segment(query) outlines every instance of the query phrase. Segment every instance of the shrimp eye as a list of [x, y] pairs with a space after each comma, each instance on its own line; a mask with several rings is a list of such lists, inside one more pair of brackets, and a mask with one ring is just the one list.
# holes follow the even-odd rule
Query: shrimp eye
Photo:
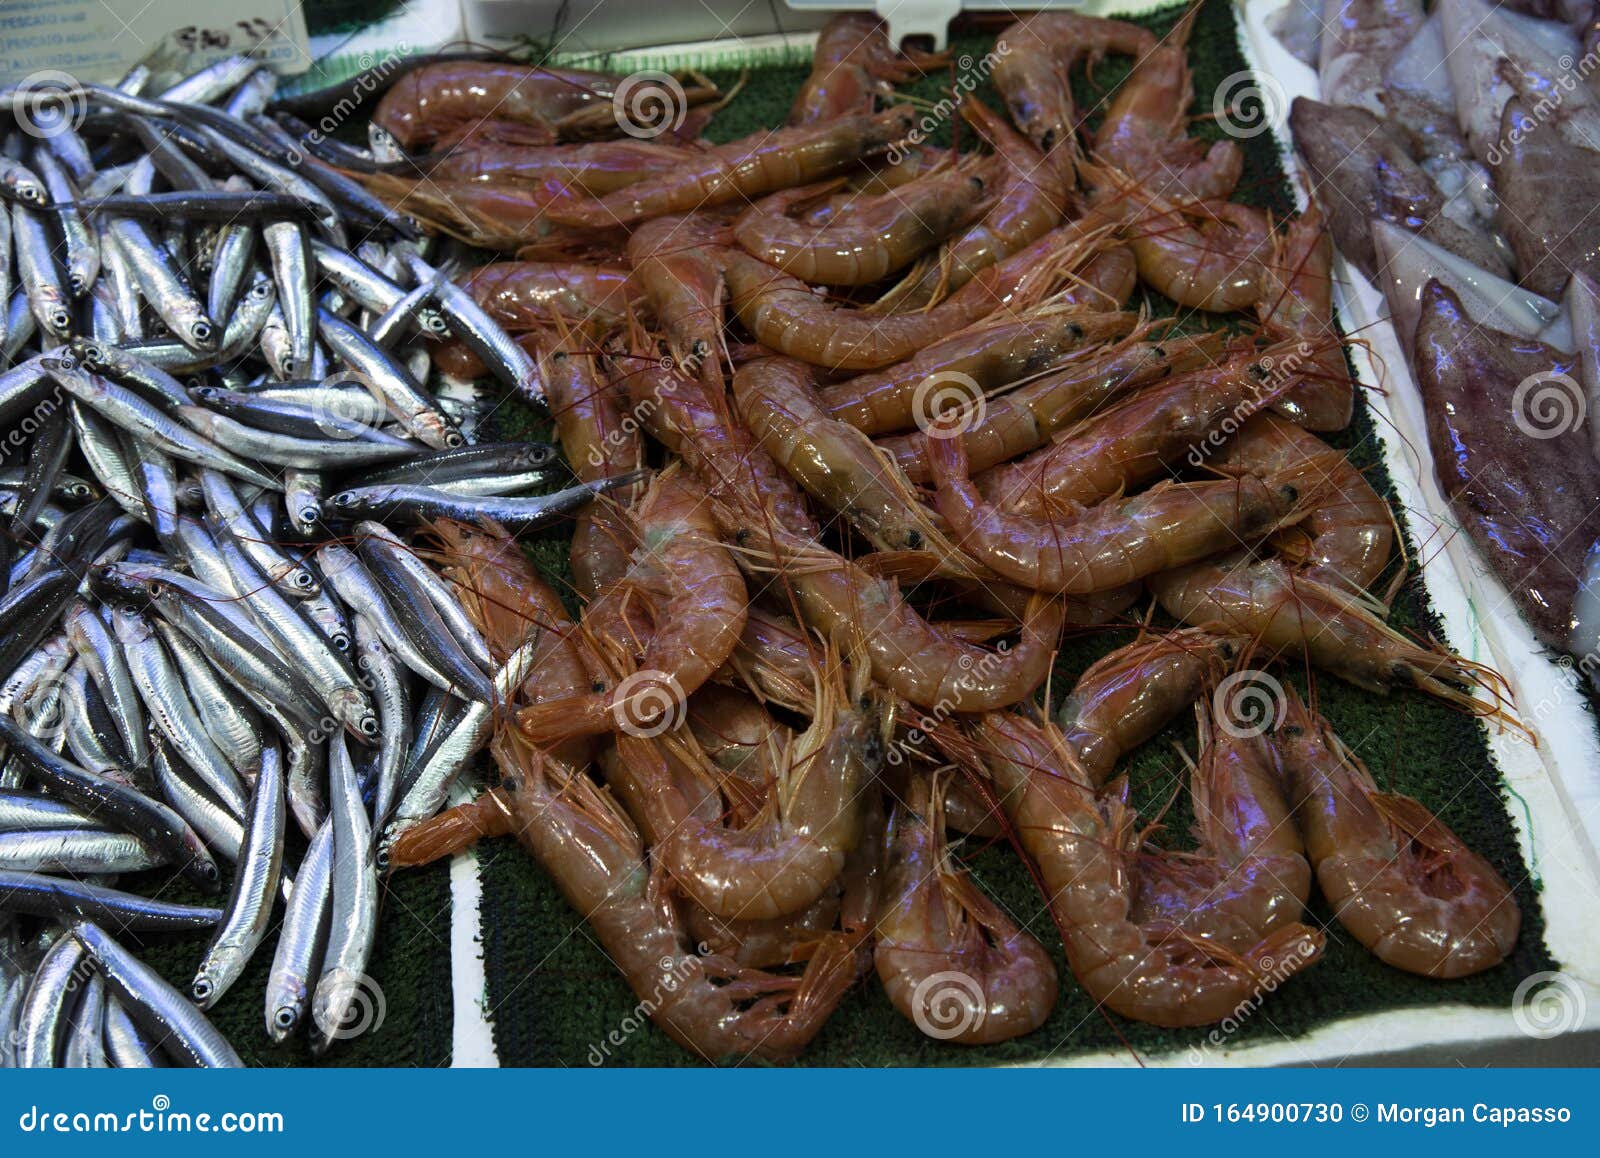
[[502, 778], [500, 786], [513, 794], [520, 790], [521, 786], [521, 781], [519, 776], [511, 775]]
[[1303, 732], [1302, 726], [1293, 724], [1286, 724], [1279, 727], [1279, 732], [1284, 735], [1291, 737], [1299, 737]]

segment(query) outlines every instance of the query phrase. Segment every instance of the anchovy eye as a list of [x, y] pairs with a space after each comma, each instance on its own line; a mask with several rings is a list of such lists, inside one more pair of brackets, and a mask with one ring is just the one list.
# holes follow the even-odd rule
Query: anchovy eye
[[287, 1031], [292, 1030], [299, 1020], [299, 1013], [292, 1007], [281, 1007], [274, 1013], [274, 1021], [277, 1028]]
[[195, 999], [203, 1002], [212, 994], [213, 986], [209, 979], [202, 977], [197, 977], [192, 984], [191, 991]]
[[213, 333], [213, 329], [209, 322], [197, 321], [191, 326], [191, 332], [194, 339], [199, 342], [206, 342], [210, 340]]
[[444, 441], [447, 447], [454, 448], [463, 445], [464, 441], [462, 436], [459, 432], [451, 431], [445, 435]]
[[360, 723], [360, 729], [363, 735], [370, 737], [376, 737], [379, 731], [379, 726], [375, 717], [369, 716], [364, 716]]

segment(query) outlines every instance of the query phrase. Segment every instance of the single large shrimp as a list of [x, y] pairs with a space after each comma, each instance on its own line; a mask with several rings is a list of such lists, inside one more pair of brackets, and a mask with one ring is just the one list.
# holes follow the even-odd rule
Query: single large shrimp
[[[624, 423], [618, 388], [600, 371], [597, 356], [576, 350], [558, 349], [542, 360], [541, 371], [549, 407], [566, 460], [581, 481], [591, 482], [637, 471], [643, 464], [643, 446], [636, 424]], [[643, 487], [636, 485], [613, 491], [605, 501], [594, 503], [577, 515], [570, 554], [575, 590], [586, 600], [623, 579], [629, 570], [633, 536], [620, 512], [636, 498]]]
[[740, 366], [734, 377], [734, 391], [739, 413], [746, 426], [772, 458], [813, 497], [848, 520], [880, 549], [919, 549], [928, 546], [954, 559], [957, 554], [911, 487], [859, 430], [830, 416], [822, 406], [807, 366], [789, 359], [765, 358]]
[[[1052, 437], [1084, 420], [1107, 405], [1168, 374], [1185, 372], [1213, 362], [1219, 335], [1205, 334], [1197, 337], [1156, 341], [1138, 339], [1147, 329], [1141, 326], [1128, 340], [1108, 348], [1095, 347], [1084, 350], [1064, 368], [987, 399], [982, 406], [961, 413], [970, 425], [956, 437], [965, 449], [971, 470], [987, 472], [997, 465], [1046, 445]], [[878, 446], [891, 454], [911, 482], [924, 483], [930, 478], [926, 439], [918, 432], [878, 440]], [[981, 490], [1001, 489], [984, 485]]]
[[976, 165], [962, 164], [935, 171], [874, 197], [855, 196], [821, 223], [813, 223], [758, 206], [742, 215], [733, 230], [739, 243], [748, 253], [806, 282], [843, 286], [871, 285], [907, 265], [970, 220], [982, 205], [987, 191], [984, 176]]
[[1274, 754], [1264, 738], [1239, 720], [1221, 714], [1234, 710], [1224, 696], [1216, 705], [1220, 719], [1215, 721], [1206, 697], [1196, 703], [1201, 748], [1190, 777], [1190, 795], [1195, 817], [1196, 850], [1188, 854], [1165, 853], [1144, 858], [1133, 919], [1143, 925], [1166, 921], [1176, 930], [1243, 953], [1281, 928], [1301, 923], [1311, 887], [1311, 873], [1302, 839], [1280, 790]]
[[[722, 274], [723, 248], [729, 240], [727, 222], [710, 214], [660, 217], [640, 225], [628, 239], [627, 250], [633, 287], [647, 302], [679, 365], [692, 375], [704, 370], [719, 370], [718, 352], [721, 342], [725, 293]], [[720, 376], [714, 374], [707, 380], [720, 382]]]
[[548, 146], [520, 146], [497, 144], [462, 145], [417, 161], [433, 181], [542, 186], [549, 182], [570, 186], [592, 195], [602, 195], [630, 185], [652, 174], [670, 171], [691, 159], [695, 151], [661, 141], [626, 138], [618, 140]]
[[1339, 590], [1368, 591], [1388, 567], [1394, 543], [1393, 517], [1386, 501], [1380, 497], [1343, 452], [1333, 449], [1294, 423], [1272, 414], [1259, 414], [1247, 421], [1218, 457], [1221, 468], [1241, 468], [1263, 477], [1283, 478], [1297, 483], [1306, 494], [1317, 496], [1294, 527], [1284, 529], [1277, 538], [1280, 555], [1295, 566], [1300, 575]]
[[[1243, 172], [1243, 151], [1233, 139], [1208, 143], [1186, 136], [1188, 111], [1193, 101], [1193, 84], [1188, 62], [1187, 41], [1199, 8], [1192, 7], [1158, 46], [1145, 53], [1111, 98], [1094, 140], [1096, 154], [1158, 194], [1180, 203], [1229, 198]], [[1105, 201], [1104, 191], [1097, 191], [1100, 201]]]
[[1208, 439], [1221, 443], [1220, 431], [1266, 406], [1293, 383], [1293, 376], [1276, 378], [1268, 368], [1273, 353], [1248, 350], [1161, 382], [1138, 393], [1025, 458], [986, 471], [975, 480], [984, 498], [1007, 512], [1041, 514], [1059, 506], [1090, 506], [1120, 492], [1134, 489], [1188, 463], [1204, 462]]
[[725, 269], [732, 307], [742, 323], [761, 344], [795, 358], [833, 370], [879, 368], [903, 360], [916, 351], [1005, 307], [1023, 309], [1042, 300], [1097, 254], [1104, 244], [1104, 223], [1072, 223], [1052, 231], [1024, 249], [982, 272], [955, 294], [929, 310], [912, 314], [877, 315], [840, 306], [816, 296], [803, 282], [747, 255], [736, 255]]
[[1198, 698], [1203, 688], [1240, 654], [1240, 642], [1191, 628], [1142, 638], [1106, 654], [1084, 671], [1058, 711], [1057, 721], [1067, 744], [1088, 776], [1097, 787], [1109, 780], [1123, 757], [1161, 732], [1176, 716]]
[[1015, 715], [988, 712], [973, 726], [977, 743], [1023, 848], [1036, 864], [1077, 980], [1096, 1001], [1125, 1016], [1169, 1027], [1205, 1025], [1223, 1019], [1260, 992], [1264, 980], [1282, 980], [1315, 961], [1325, 944], [1321, 932], [1296, 923], [1283, 924], [1257, 943], [1237, 951], [1175, 928], [1158, 916], [1141, 925], [1134, 915], [1145, 859], [1136, 852], [1139, 839], [1122, 780], [1101, 797], [1055, 727], [1031, 723]]
[[542, 330], [558, 318], [579, 329], [614, 330], [625, 318], [632, 298], [626, 268], [566, 262], [559, 263], [514, 261], [489, 263], [474, 268], [457, 281], [501, 325], [512, 331]]
[[[783, 588], [791, 592], [802, 617], [844, 656], [865, 657], [875, 681], [918, 707], [979, 711], [1016, 703], [1032, 694], [1048, 673], [1065, 615], [1063, 601], [1035, 597], [1028, 605], [1017, 642], [989, 650], [950, 635], [918, 614], [901, 596], [897, 587], [817, 543], [742, 518], [736, 513], [731, 517], [747, 525], [744, 534], [750, 566], [759, 553], [778, 574]], [[731, 516], [719, 510], [721, 520]]]
[[685, 698], [707, 681], [731, 653], [744, 624], [748, 599], [739, 569], [720, 540], [702, 487], [680, 468], [670, 468], [657, 477], [630, 516], [639, 546], [626, 576], [591, 605], [590, 611], [606, 622], [607, 613], [596, 605], [630, 598], [634, 591], [647, 591], [652, 598], [654, 632], [636, 662], [635, 674], [607, 692], [543, 701], [523, 710], [517, 723], [534, 742], [546, 744], [575, 736], [600, 734], [620, 728], [649, 728], [673, 711], [680, 711]]
[[802, 911], [814, 904], [839, 877], [861, 836], [862, 802], [871, 785], [881, 751], [872, 719], [846, 702], [844, 684], [836, 662], [819, 677], [813, 720], [786, 751], [779, 777], [752, 820], [741, 828], [725, 823], [715, 777], [706, 766], [705, 754], [682, 732], [651, 738], [619, 733], [614, 758], [606, 764], [608, 778], [638, 818], [658, 861], [687, 895], [713, 915], [742, 921], [774, 919]]
[[671, 86], [655, 82], [628, 85], [631, 78], [610, 74], [506, 62], [457, 61], [426, 66], [407, 73], [388, 90], [371, 119], [392, 134], [404, 148], [412, 148], [490, 119], [529, 126], [541, 132], [547, 140], [609, 128], [614, 133], [618, 117], [631, 115], [634, 110], [668, 112], [718, 98], [718, 90], [707, 85]]
[[[1121, 312], [1092, 313], [1052, 300], [1017, 315], [987, 320], [922, 349], [904, 361], [886, 369], [855, 376], [820, 390], [821, 400], [833, 416], [870, 435], [928, 425], [936, 416], [941, 384], [949, 384], [948, 394], [973, 393], [974, 388], [985, 393], [1049, 370], [1078, 351], [1124, 335], [1137, 324], [1137, 315]], [[977, 397], [959, 397], [960, 403], [977, 404]]]
[[890, 43], [884, 22], [867, 14], [841, 14], [833, 16], [819, 34], [810, 71], [793, 103], [788, 120], [789, 125], [803, 125], [829, 121], [845, 115], [871, 112], [877, 99], [892, 100], [895, 84], [910, 80], [943, 63], [948, 54], [928, 54], [914, 48], [902, 52]]
[[442, 232], [482, 248], [517, 253], [544, 241], [553, 232], [548, 210], [559, 201], [575, 199], [579, 194], [575, 187], [552, 181], [539, 185], [525, 184], [516, 186], [443, 179], [420, 180], [387, 173], [371, 173], [361, 177], [368, 189], [396, 209]]
[[1382, 693], [1394, 687], [1413, 687], [1482, 715], [1494, 710], [1463, 688], [1492, 685], [1499, 679], [1486, 669], [1438, 647], [1421, 646], [1385, 624], [1379, 613], [1387, 610], [1370, 599], [1302, 577], [1279, 558], [1262, 559], [1250, 551], [1239, 551], [1152, 577], [1146, 581], [1165, 610], [1184, 623], [1250, 639], [1268, 654], [1294, 653], [1364, 689]]
[[654, 175], [597, 199], [560, 202], [549, 207], [549, 217], [562, 224], [595, 229], [610, 229], [665, 215], [701, 211], [815, 181], [851, 167], [906, 135], [913, 125], [909, 109], [901, 107], [878, 113], [842, 117], [822, 124], [758, 133], [744, 139], [696, 153], [693, 161], [667, 173]]
[[1071, 93], [1069, 73], [1081, 61], [1091, 67], [1110, 52], [1142, 58], [1156, 47], [1156, 39], [1148, 30], [1126, 22], [1068, 12], [1047, 12], [1034, 14], [1007, 27], [997, 38], [993, 78], [1015, 122], [1064, 179], [1071, 182], [1076, 150], [1077, 115]]
[[944, 244], [933, 260], [922, 262], [876, 304], [875, 308], [900, 311], [925, 308], [965, 285], [972, 277], [1047, 233], [1062, 222], [1072, 189], [1070, 177], [1046, 162], [1040, 152], [981, 101], [971, 96], [960, 103], [961, 114], [990, 143], [997, 159], [993, 204], [980, 220]]
[[[656, 358], [634, 355], [621, 360], [620, 380], [631, 402], [630, 413], [658, 441], [680, 457], [712, 497], [728, 512], [739, 511], [761, 521], [771, 519], [787, 531], [804, 536], [814, 535], [818, 529], [796, 484], [755, 441], [735, 417], [720, 384], [702, 383]], [[731, 527], [729, 532], [737, 534], [743, 527]]]
[[1268, 532], [1287, 516], [1298, 500], [1298, 493], [1289, 483], [1268, 483], [1250, 474], [1235, 481], [1161, 484], [1133, 497], [1107, 500], [1079, 512], [1058, 511], [1041, 517], [1009, 514], [984, 501], [969, 478], [964, 448], [958, 439], [946, 437], [936, 428], [926, 436], [939, 513], [946, 519], [958, 548], [1008, 581], [1050, 594], [1083, 594], [1114, 589], [1161, 571], [1205, 558]]
[[1290, 802], [1303, 833], [1319, 887], [1347, 931], [1388, 965], [1429, 977], [1456, 978], [1479, 972], [1503, 961], [1516, 945], [1521, 919], [1520, 909], [1501, 875], [1415, 799], [1380, 791], [1369, 771], [1321, 718], [1308, 710], [1290, 686], [1276, 739]]
[[990, 1044], [1024, 1035], [1040, 1027], [1054, 1008], [1057, 992], [1056, 970], [1043, 946], [980, 889], [968, 873], [953, 862], [945, 842], [943, 807], [936, 777], [920, 775], [912, 779], [906, 801], [891, 816], [884, 895], [877, 923], [874, 957], [877, 973], [894, 1008], [925, 1032], [941, 1040], [968, 1045]]
[[1258, 316], [1266, 327], [1303, 337], [1312, 368], [1297, 386], [1273, 404], [1273, 409], [1308, 430], [1328, 432], [1342, 429], [1349, 423], [1354, 403], [1354, 388], [1333, 314], [1332, 289], [1333, 242], [1319, 205], [1313, 200], [1304, 212], [1273, 238], [1270, 258], [1263, 264]]

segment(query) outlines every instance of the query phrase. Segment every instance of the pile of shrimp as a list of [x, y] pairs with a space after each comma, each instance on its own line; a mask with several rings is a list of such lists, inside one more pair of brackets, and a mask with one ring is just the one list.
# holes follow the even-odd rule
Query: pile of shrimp
[[[498, 786], [402, 836], [390, 865], [427, 863], [490, 835], [515, 835], [551, 875], [667, 1034], [710, 1062], [794, 1057], [869, 972], [920, 1031], [956, 1045], [1001, 1042], [1043, 1025], [1063, 984], [1081, 986], [1106, 1012], [1166, 1027], [1207, 1025], [1316, 964], [1327, 937], [1305, 911], [1315, 887], [1349, 935], [1395, 969], [1454, 978], [1495, 966], [1514, 948], [1521, 914], [1503, 878], [1418, 801], [1383, 792], [1337, 731], [1284, 682], [1269, 724], [1251, 728], [1231, 690], [1281, 664], [1383, 693], [1428, 694], [1477, 713], [1506, 715], [1497, 676], [1387, 622], [1404, 573], [1388, 502], [1321, 436], [1349, 423], [1355, 394], [1332, 313], [1330, 240], [1316, 205], [1285, 222], [1230, 200], [1243, 168], [1238, 146], [1189, 136], [1188, 16], [1165, 38], [1117, 20], [1053, 11], [1005, 26], [993, 78], [1004, 112], [966, 93], [955, 107], [979, 145], [962, 153], [915, 143], [916, 107], [896, 102], [895, 85], [945, 64], [941, 56], [897, 51], [876, 19], [852, 14], [828, 25], [786, 127], [715, 147], [677, 136], [604, 135], [613, 106], [572, 95], [615, 92], [619, 79], [460, 61], [412, 71], [376, 118], [405, 144], [448, 142], [370, 179], [426, 222], [515, 254], [460, 280], [537, 358], [543, 397], [571, 468], [582, 478], [631, 477], [578, 518], [570, 554], [577, 618], [496, 527], [436, 526], [439, 551], [499, 656], [540, 638], [542, 656], [494, 738]], [[1192, 708], [1198, 742], [1189, 777], [1197, 847], [1180, 853], [1156, 844], [1130, 803], [1126, 758]], [[1009, 841], [1043, 892], [1070, 969], [979, 886], [958, 855], [961, 841]], [[1131, 623], [1140, 637], [1081, 672], [1053, 719], [1047, 685], [1063, 633]], [[1071, 97], [1071, 75], [1110, 54], [1133, 62], [1091, 128]], [[1140, 289], [1175, 301], [1187, 327], [1155, 321], [1134, 297]]]

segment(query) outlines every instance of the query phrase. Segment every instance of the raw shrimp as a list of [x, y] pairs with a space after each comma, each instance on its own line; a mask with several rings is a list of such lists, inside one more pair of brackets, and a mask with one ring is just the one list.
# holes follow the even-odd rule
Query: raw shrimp
[[818, 398], [807, 367], [788, 359], [768, 358], [742, 365], [734, 376], [734, 391], [740, 417], [768, 454], [813, 497], [849, 521], [880, 549], [920, 549], [926, 546], [952, 558], [957, 555], [911, 487], [860, 431], [829, 416]]
[[1296, 923], [1285, 924], [1241, 952], [1186, 933], [1160, 918], [1141, 925], [1134, 916], [1145, 858], [1136, 853], [1139, 838], [1121, 779], [1100, 796], [1056, 728], [993, 712], [975, 723], [975, 735], [986, 765], [1027, 854], [1034, 860], [1062, 935], [1073, 974], [1093, 999], [1124, 1016], [1168, 1027], [1205, 1025], [1222, 1019], [1259, 994], [1264, 981], [1280, 982], [1315, 961], [1324, 947], [1321, 932]]
[[704, 754], [681, 733], [652, 738], [618, 733], [615, 759], [607, 764], [607, 776], [638, 817], [658, 861], [688, 896], [715, 916], [743, 920], [771, 919], [799, 912], [814, 904], [842, 874], [847, 856], [861, 838], [862, 799], [870, 789], [881, 751], [872, 719], [846, 702], [844, 684], [836, 661], [818, 677], [815, 713], [808, 729], [796, 737], [756, 820], [740, 829], [724, 824], [715, 779], [704, 769]]
[[648, 858], [637, 830], [617, 804], [588, 777], [552, 761], [515, 730], [503, 730], [493, 744], [511, 830], [553, 878], [665, 1033], [694, 1054], [709, 1061], [790, 1058], [808, 1044], [858, 977], [856, 940], [846, 933], [826, 936], [799, 977], [748, 969], [725, 956], [697, 956], [661, 866]]
[[[905, 361], [881, 371], [859, 375], [820, 390], [821, 400], [832, 415], [869, 435], [927, 425], [938, 416], [934, 406], [941, 382], [972, 392], [970, 387], [987, 392], [1048, 370], [1077, 350], [1121, 336], [1134, 327], [1138, 317], [1128, 313], [1087, 313], [1052, 301], [1013, 317], [985, 321], [924, 348]], [[975, 404], [975, 397], [964, 397], [960, 402]]]
[[1290, 513], [1299, 495], [1288, 483], [1268, 483], [1249, 475], [1232, 482], [1164, 483], [1131, 498], [1111, 499], [1077, 513], [1061, 509], [1043, 517], [1008, 514], [985, 502], [969, 479], [962, 443], [935, 428], [926, 436], [939, 509], [958, 548], [1012, 583], [1052, 594], [1084, 594], [1117, 588], [1152, 574], [1201, 559], [1268, 532]]
[[620, 325], [629, 308], [631, 296], [627, 270], [616, 266], [517, 261], [488, 263], [477, 267], [456, 280], [491, 317], [513, 332], [540, 329], [559, 317], [575, 327], [610, 331]]
[[638, 661], [636, 672], [610, 691], [543, 701], [523, 710], [517, 723], [534, 742], [546, 744], [576, 736], [601, 734], [620, 728], [647, 729], [683, 710], [685, 699], [710, 678], [731, 653], [744, 624], [748, 599], [740, 572], [726, 548], [722, 546], [708, 508], [705, 490], [680, 468], [670, 468], [657, 477], [630, 516], [639, 544], [626, 577], [596, 602], [627, 599], [633, 589], [653, 594], [654, 632]]
[[1147, 30], [1131, 23], [1068, 12], [1050, 12], [1034, 14], [1007, 27], [998, 37], [992, 79], [1003, 96], [1013, 121], [1048, 159], [1061, 178], [1070, 182], [1076, 151], [1076, 134], [1079, 124], [1070, 89], [1069, 73], [1080, 61], [1091, 67], [1109, 52], [1142, 58], [1156, 47], [1156, 38]]
[[1047, 233], [1061, 223], [1072, 190], [1069, 177], [1046, 163], [1039, 151], [980, 100], [970, 96], [960, 104], [962, 116], [980, 132], [994, 150], [997, 161], [993, 204], [980, 220], [946, 243], [932, 261], [924, 261], [878, 302], [875, 308], [902, 311], [927, 307], [966, 284], [972, 277]]
[[915, 776], [907, 798], [891, 818], [885, 883], [874, 952], [876, 971], [892, 1004], [900, 1013], [936, 1039], [967, 1045], [993, 1044], [1037, 1030], [1054, 1008], [1057, 991], [1056, 971], [1044, 947], [980, 889], [967, 872], [955, 864], [946, 845], [940, 787], [935, 776]]
[[782, 574], [782, 585], [792, 593], [802, 617], [848, 658], [864, 657], [876, 682], [919, 707], [980, 711], [1015, 703], [1029, 696], [1047, 675], [1065, 615], [1062, 601], [1035, 597], [1028, 605], [1017, 642], [988, 650], [953, 637], [925, 619], [905, 602], [894, 583], [885, 581], [820, 545], [774, 529], [752, 525], [745, 530], [746, 553], [752, 560], [759, 554]]
[[1304, 577], [1335, 589], [1369, 590], [1388, 566], [1394, 541], [1393, 518], [1388, 505], [1342, 451], [1335, 450], [1294, 423], [1270, 414], [1259, 414], [1244, 423], [1235, 439], [1224, 448], [1218, 459], [1220, 468], [1240, 467], [1262, 477], [1282, 478], [1297, 483], [1305, 494], [1317, 494], [1301, 520], [1279, 535], [1280, 552]]
[[913, 314], [879, 315], [841, 307], [816, 296], [803, 282], [744, 254], [734, 256], [725, 271], [733, 309], [746, 328], [764, 345], [795, 358], [831, 369], [873, 370], [905, 359], [918, 350], [1003, 308], [1022, 309], [1040, 301], [1070, 277], [1075, 268], [1086, 264], [1104, 244], [1105, 225], [1096, 222], [1065, 225], [978, 275], [954, 295], [929, 310]]
[[[1145, 53], [1111, 98], [1095, 137], [1095, 153], [1155, 193], [1179, 203], [1229, 198], [1243, 171], [1243, 151], [1232, 138], [1208, 143], [1186, 136], [1187, 111], [1193, 102], [1193, 85], [1188, 63], [1187, 39], [1200, 8], [1192, 7], [1158, 46]], [[1097, 203], [1105, 203], [1106, 191], [1097, 189]]]
[[679, 365], [692, 376], [701, 368], [721, 368], [716, 356], [720, 347], [725, 293], [722, 279], [723, 253], [728, 240], [726, 222], [708, 215], [660, 217], [642, 224], [630, 235], [626, 250], [632, 269], [632, 286], [647, 302]]
[[812, 712], [814, 692], [811, 672], [822, 663], [822, 649], [794, 619], [752, 606], [734, 653], [717, 678], [739, 680], [754, 690], [763, 700], [805, 715]]
[[842, 903], [841, 888], [836, 881], [814, 903], [799, 913], [763, 920], [730, 920], [719, 917], [690, 902], [684, 905], [684, 920], [693, 939], [704, 951], [729, 957], [742, 966], [759, 969], [786, 966], [805, 962], [826, 942], [838, 919]]
[[[454, 583], [464, 611], [481, 632], [495, 660], [501, 665], [530, 638], [539, 638], [529, 673], [520, 688], [520, 698], [532, 703], [593, 692], [597, 674], [586, 662], [577, 641], [577, 632], [558, 594], [539, 576], [515, 540], [501, 532], [492, 533], [449, 520], [439, 520], [428, 528], [441, 542], [441, 560], [447, 577]], [[591, 744], [585, 737], [549, 749], [558, 758], [579, 767], [589, 759]]]
[[[580, 481], [589, 482], [637, 471], [643, 464], [643, 447], [636, 425], [624, 423], [617, 389], [599, 368], [595, 355], [561, 349], [547, 356], [541, 367], [547, 402], [566, 460]], [[632, 536], [618, 509], [628, 507], [642, 488], [636, 486], [612, 491], [606, 499], [592, 504], [576, 516], [570, 555], [575, 590], [585, 599], [592, 599], [600, 590], [622, 580], [628, 570]]]
[[1293, 376], [1274, 376], [1276, 346], [1265, 351], [1245, 350], [1214, 364], [1172, 378], [1140, 392], [1035, 453], [1017, 461], [985, 471], [975, 480], [985, 500], [1010, 513], [1040, 514], [1058, 506], [1088, 506], [1166, 475], [1170, 468], [1203, 463], [1209, 439], [1221, 442], [1220, 432], [1239, 423], [1283, 393], [1294, 381]]
[[551, 205], [550, 217], [561, 224], [600, 229], [624, 226], [654, 217], [700, 211], [815, 181], [847, 169], [906, 135], [913, 126], [909, 109], [901, 107], [878, 113], [842, 117], [818, 125], [764, 132], [696, 154], [692, 162], [667, 173], [654, 175], [600, 198]]
[[925, 175], [875, 197], [856, 196], [819, 225], [758, 207], [741, 215], [733, 233], [747, 253], [806, 282], [845, 286], [869, 285], [913, 262], [923, 251], [937, 244], [971, 219], [986, 197], [985, 178], [971, 165], [959, 165]]
[[794, 101], [787, 121], [791, 126], [826, 122], [846, 115], [871, 112], [877, 99], [892, 100], [895, 84], [906, 82], [943, 63], [947, 54], [926, 54], [914, 48], [901, 52], [889, 41], [884, 23], [873, 16], [861, 14], [842, 14], [832, 17], [819, 34], [810, 71]]
[[1195, 704], [1201, 747], [1189, 779], [1197, 848], [1190, 854], [1167, 853], [1144, 858], [1133, 919], [1144, 926], [1164, 921], [1181, 932], [1242, 953], [1282, 928], [1302, 921], [1311, 886], [1311, 872], [1300, 833], [1283, 798], [1273, 752], [1265, 738], [1231, 713], [1236, 705], [1216, 696], [1216, 721], [1205, 697]]
[[[983, 471], [1045, 445], [1056, 433], [1081, 421], [1104, 406], [1170, 373], [1182, 372], [1210, 362], [1220, 345], [1216, 335], [1158, 341], [1132, 340], [1145, 331], [1142, 327], [1130, 340], [1110, 348], [1090, 348], [1065, 368], [986, 400], [981, 409], [964, 415], [972, 424], [957, 437], [966, 450], [971, 470]], [[919, 433], [878, 440], [878, 445], [891, 454], [912, 482], [925, 483], [930, 477], [926, 439]]]
[[1299, 385], [1274, 403], [1272, 409], [1309, 430], [1329, 432], [1345, 428], [1353, 411], [1354, 388], [1333, 316], [1332, 291], [1333, 244], [1321, 210], [1314, 200], [1285, 230], [1274, 236], [1270, 258], [1263, 264], [1257, 315], [1266, 328], [1305, 337], [1310, 367]]
[[572, 186], [591, 195], [605, 195], [657, 173], [663, 173], [683, 165], [694, 156], [694, 151], [660, 141], [626, 138], [618, 140], [551, 146], [519, 146], [488, 144], [460, 146], [418, 161], [432, 180], [477, 183], [544, 186], [547, 182]]
[[515, 253], [546, 238], [553, 228], [546, 212], [553, 204], [577, 196], [571, 188], [552, 181], [538, 186], [511, 186], [443, 180], [417, 180], [384, 173], [362, 175], [366, 187], [394, 208], [452, 236], [482, 248]]
[[655, 358], [634, 356], [623, 359], [620, 380], [632, 404], [629, 414], [670, 451], [680, 456], [700, 482], [730, 512], [737, 510], [762, 521], [770, 518], [787, 531], [808, 537], [818, 530], [794, 481], [767, 454], [735, 418], [720, 385], [705, 385]]
[[[774, 719], [756, 698], [734, 686], [709, 682], [691, 697], [686, 722], [702, 750], [721, 769], [756, 787], [760, 787], [777, 780], [787, 750], [794, 737], [792, 729]], [[808, 703], [814, 696], [813, 690], [806, 695]]]
[[1255, 305], [1262, 296], [1265, 277], [1265, 260], [1271, 249], [1271, 222], [1263, 210], [1223, 200], [1181, 202], [1164, 196], [1113, 169], [1085, 169], [1096, 174], [1098, 188], [1114, 191], [1127, 218], [1127, 241], [1137, 260], [1141, 280], [1183, 306], [1215, 312], [1230, 312]]
[[576, 132], [615, 127], [618, 117], [631, 115], [637, 107], [648, 113], [652, 102], [670, 114], [683, 107], [717, 98], [717, 90], [701, 84], [670, 89], [665, 84], [630, 85], [631, 78], [602, 73], [505, 62], [457, 61], [426, 66], [407, 73], [388, 90], [371, 118], [409, 149], [491, 118], [533, 127], [550, 140]]
[[1188, 624], [1249, 638], [1268, 654], [1301, 653], [1312, 663], [1362, 688], [1381, 693], [1399, 685], [1413, 687], [1482, 715], [1495, 710], [1460, 686], [1493, 686], [1499, 679], [1486, 669], [1442, 649], [1416, 644], [1387, 625], [1380, 616], [1386, 609], [1368, 599], [1300, 577], [1280, 559], [1260, 559], [1246, 550], [1151, 577], [1147, 582], [1166, 612]]
[[1305, 838], [1319, 887], [1347, 931], [1388, 965], [1426, 976], [1446, 979], [1466, 976], [1500, 964], [1514, 948], [1520, 928], [1520, 909], [1501, 875], [1416, 800], [1380, 791], [1369, 771], [1319, 716], [1307, 709], [1292, 688], [1287, 688], [1285, 710], [1275, 738], [1293, 810]]
[[1142, 638], [1105, 655], [1084, 671], [1059, 710], [1057, 721], [1067, 743], [1094, 786], [1108, 782], [1122, 758], [1163, 730], [1241, 652], [1241, 642], [1191, 628]]

